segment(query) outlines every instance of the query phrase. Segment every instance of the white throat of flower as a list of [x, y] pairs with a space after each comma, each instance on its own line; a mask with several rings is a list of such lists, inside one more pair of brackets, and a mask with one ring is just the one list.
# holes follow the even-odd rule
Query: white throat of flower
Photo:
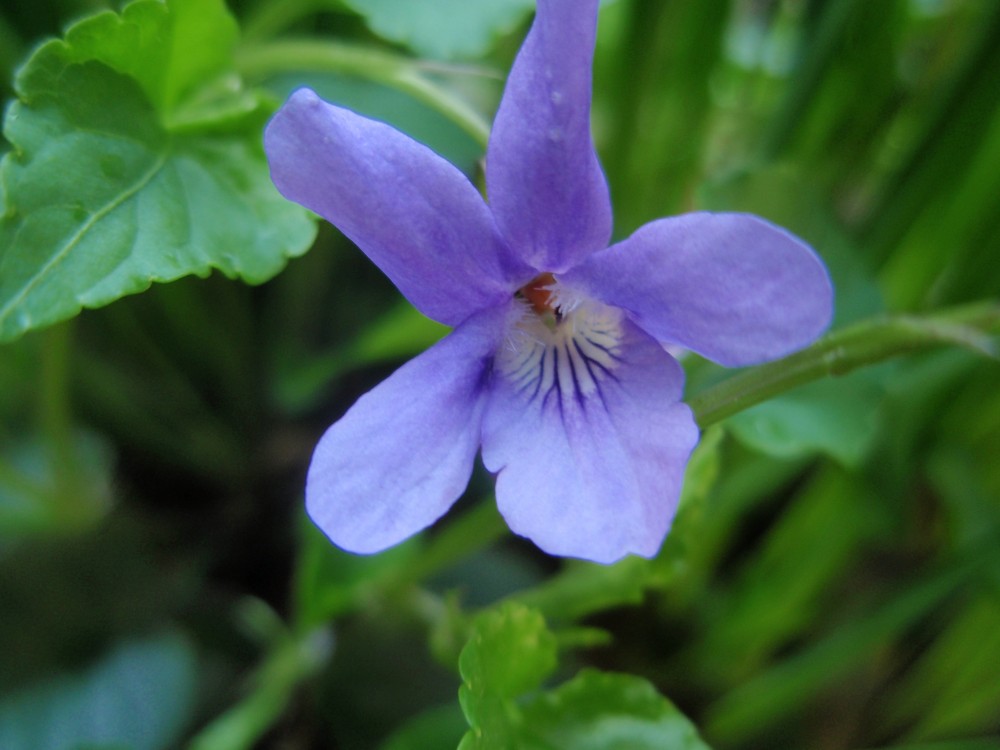
[[527, 293], [516, 298], [516, 307], [508, 324], [506, 340], [495, 360], [497, 373], [508, 380], [527, 400], [556, 398], [560, 405], [567, 399], [577, 399], [580, 403], [595, 394], [602, 398], [601, 387], [608, 379], [616, 379], [615, 371], [621, 362], [624, 314], [619, 310], [583, 297], [548, 277], [543, 284], [534, 283], [525, 287]]

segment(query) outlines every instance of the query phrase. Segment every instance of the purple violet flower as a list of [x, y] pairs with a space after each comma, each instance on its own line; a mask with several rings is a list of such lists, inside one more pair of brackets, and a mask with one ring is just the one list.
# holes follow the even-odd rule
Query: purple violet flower
[[364, 396], [321, 438], [309, 470], [306, 492], [307, 512], [336, 545], [357, 553], [377, 553], [422, 530], [444, 514], [465, 489], [480, 445], [485, 468], [496, 474], [497, 504], [511, 529], [550, 553], [610, 563], [630, 553], [655, 556], [674, 517], [686, 463], [699, 435], [690, 410], [681, 400], [684, 372], [663, 344], [678, 344], [726, 366], [747, 366], [784, 355], [813, 341], [831, 318], [832, 290], [825, 267], [807, 245], [781, 229], [751, 215], [696, 213], [653, 221], [609, 248], [612, 219], [608, 191], [590, 136], [591, 70], [599, 0], [539, 0], [535, 21], [512, 67], [485, 156], [488, 206], [471, 182], [450, 163], [391, 127], [327, 103], [305, 88], [296, 92], [269, 123], [265, 140], [274, 182], [284, 195], [325, 217], [363, 250], [422, 313], [455, 329]]

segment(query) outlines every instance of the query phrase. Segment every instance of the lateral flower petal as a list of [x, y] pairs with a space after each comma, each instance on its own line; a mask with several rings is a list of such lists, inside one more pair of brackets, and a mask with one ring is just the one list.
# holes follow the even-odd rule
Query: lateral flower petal
[[703, 212], [654, 221], [640, 228], [628, 239], [591, 256], [561, 279], [569, 286], [626, 311], [633, 320], [658, 340], [681, 345], [725, 366], [745, 366], [777, 358], [811, 343], [829, 324], [832, 313], [832, 286], [824, 265], [809, 247], [791, 234], [753, 215]]
[[630, 553], [651, 557], [657, 553], [676, 511], [685, 465], [699, 435], [688, 407], [679, 402], [683, 380], [681, 367], [658, 343], [614, 310], [592, 324], [578, 325], [571, 336], [540, 343], [537, 352], [499, 354], [483, 425], [483, 460], [489, 471], [498, 472], [496, 491], [498, 506], [512, 531], [527, 537], [548, 553], [611, 563]]
[[487, 155], [486, 177], [489, 199], [500, 230], [514, 252], [538, 271], [558, 272], [568, 269], [589, 253], [605, 247], [611, 235], [612, 217], [607, 185], [595, 153], [590, 131], [591, 78], [598, 0], [539, 0], [535, 21], [513, 65], [492, 130]]
[[320, 100], [311, 90], [301, 89], [278, 111], [265, 132], [265, 144], [273, 181], [284, 196], [310, 209], [334, 224], [372, 259], [423, 314], [448, 325], [456, 325], [473, 312], [506, 301], [512, 290], [507, 276], [522, 277], [497, 232], [492, 216], [477, 190], [459, 170], [426, 147], [389, 126]]
[[310, 517], [336, 545], [355, 553], [374, 553], [395, 545], [439, 519], [463, 492], [469, 479], [480, 438], [481, 417], [485, 402], [484, 389], [492, 356], [502, 332], [504, 308], [477, 313], [441, 341], [406, 364], [364, 396], [324, 434], [314, 453], [307, 477], [306, 504]]

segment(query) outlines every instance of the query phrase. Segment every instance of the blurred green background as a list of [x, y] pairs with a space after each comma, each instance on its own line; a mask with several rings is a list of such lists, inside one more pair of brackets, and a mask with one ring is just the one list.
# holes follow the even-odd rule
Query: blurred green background
[[[472, 612], [509, 597], [537, 606], [563, 640], [560, 677], [586, 665], [643, 676], [680, 707], [713, 748], [1000, 749], [1000, 364], [976, 351], [951, 347], [906, 356], [800, 388], [736, 415], [707, 431], [688, 475], [684, 507], [660, 558], [605, 567], [549, 558], [500, 527], [491, 509], [491, 480], [480, 466], [458, 511], [425, 536], [375, 558], [355, 558], [332, 549], [301, 512], [304, 473], [317, 438], [362, 393], [445, 332], [406, 306], [390, 283], [339, 232], [324, 224], [312, 249], [267, 283], [252, 287], [218, 276], [181, 279], [0, 346], [0, 748], [237, 748], [454, 748], [464, 730], [454, 660]], [[986, 0], [618, 0], [603, 4], [595, 66], [594, 130], [614, 201], [618, 238], [656, 217], [697, 209], [752, 211], [787, 227], [810, 242], [829, 264], [837, 290], [836, 328], [887, 313], [927, 314], [998, 299], [1000, 288], [1000, 2]], [[244, 29], [235, 68], [277, 103], [298, 85], [407, 131], [481, 181], [479, 120], [489, 122], [534, 5], [524, 0], [459, 3], [442, 0], [250, 0], [228, 4]], [[38, 42], [105, 4], [83, 0], [16, 0], [0, 5], [0, 95], [13, 97], [13, 72]], [[690, 356], [687, 392], [694, 395], [731, 374]], [[285, 54], [280, 44], [291, 39], [317, 41], [331, 56]]]

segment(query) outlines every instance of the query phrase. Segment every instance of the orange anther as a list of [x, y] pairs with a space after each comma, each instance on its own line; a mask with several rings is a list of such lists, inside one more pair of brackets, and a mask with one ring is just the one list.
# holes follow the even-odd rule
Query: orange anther
[[541, 314], [552, 311], [551, 303], [553, 296], [551, 289], [547, 288], [555, 284], [555, 279], [551, 273], [543, 273], [537, 277], [528, 284], [521, 288], [520, 293], [523, 297], [529, 301], [537, 313]]

